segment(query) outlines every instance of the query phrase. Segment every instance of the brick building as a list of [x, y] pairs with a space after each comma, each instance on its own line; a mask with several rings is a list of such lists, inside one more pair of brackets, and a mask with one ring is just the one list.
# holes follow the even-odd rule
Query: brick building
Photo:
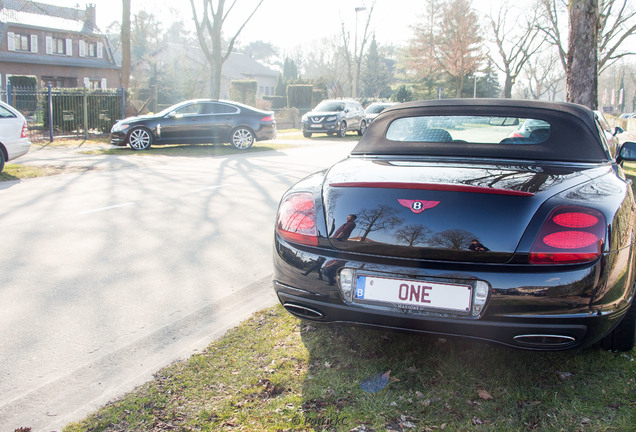
[[55, 87], [75, 88], [84, 87], [94, 89], [117, 88], [121, 87], [121, 60], [115, 57], [107, 37], [99, 31], [96, 25], [96, 5], [87, 5], [85, 9], [55, 6], [24, 0], [0, 0], [0, 87], [5, 88], [9, 82], [15, 85], [29, 85], [42, 88], [49, 82]]

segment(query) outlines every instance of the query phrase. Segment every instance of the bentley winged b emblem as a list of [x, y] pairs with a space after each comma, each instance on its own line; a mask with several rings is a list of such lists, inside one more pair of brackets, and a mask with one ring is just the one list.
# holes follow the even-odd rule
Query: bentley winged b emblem
[[426, 210], [435, 207], [441, 202], [439, 201], [412, 200], [398, 199], [398, 202], [403, 206], [410, 209], [413, 212], [417, 214], [421, 213]]

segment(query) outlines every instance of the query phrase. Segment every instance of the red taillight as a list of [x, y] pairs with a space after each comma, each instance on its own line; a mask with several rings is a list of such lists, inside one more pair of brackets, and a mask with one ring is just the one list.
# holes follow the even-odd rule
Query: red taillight
[[28, 131], [27, 124], [28, 123], [24, 122], [21, 133], [21, 138], [27, 138], [28, 136]]
[[279, 235], [283, 238], [292, 242], [313, 246], [318, 246], [318, 232], [316, 224], [316, 219], [314, 201], [313, 195], [309, 193], [297, 193], [289, 196], [284, 199], [279, 208], [276, 228]]
[[585, 213], [573, 212], [566, 213], [562, 213], [554, 216], [553, 221], [557, 224], [564, 227], [573, 228], [586, 228], [591, 227], [598, 223], [598, 218], [593, 215]]
[[270, 115], [265, 117], [260, 121], [265, 122], [270, 122], [274, 121], [274, 116], [272, 115]]
[[564, 206], [555, 209], [544, 223], [531, 249], [529, 261], [534, 264], [564, 264], [589, 262], [598, 258], [602, 252], [602, 248], [606, 232], [605, 219], [601, 213], [596, 210], [585, 208]]
[[524, 138], [524, 135], [520, 133], [516, 132], [514, 132], [508, 137], [513, 138]]

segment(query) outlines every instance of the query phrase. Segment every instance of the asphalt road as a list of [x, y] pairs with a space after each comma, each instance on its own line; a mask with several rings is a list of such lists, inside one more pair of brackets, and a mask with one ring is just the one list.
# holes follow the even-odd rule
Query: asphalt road
[[277, 302], [271, 287], [271, 254], [274, 219], [279, 198], [286, 188], [303, 177], [346, 156], [355, 142], [304, 141], [302, 148], [210, 158], [115, 156], [90, 156], [58, 150], [33, 151], [17, 162], [92, 166], [96, 170], [21, 181], [0, 183], [0, 235], [2, 239], [0, 285], [0, 331], [0, 431], [11, 431], [19, 427], [31, 427], [34, 432], [57, 430], [150, 379], [155, 371], [175, 360], [189, 356], [256, 311]]

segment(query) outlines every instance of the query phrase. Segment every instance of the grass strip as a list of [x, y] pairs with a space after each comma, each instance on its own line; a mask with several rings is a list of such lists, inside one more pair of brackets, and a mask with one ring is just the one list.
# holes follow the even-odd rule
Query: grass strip
[[[175, 430], [200, 431], [401, 431], [465, 430], [502, 431], [540, 430], [545, 431], [631, 431], [636, 423], [636, 352], [614, 353], [597, 350], [579, 350], [553, 353], [527, 352], [484, 343], [391, 332], [366, 328], [316, 325], [302, 322], [278, 306], [260, 312], [209, 346], [206, 351], [158, 371], [155, 379], [79, 422], [66, 426], [65, 432], [94, 431], [152, 431]], [[369, 378], [390, 371], [386, 388], [376, 393], [362, 391], [360, 384]]]

